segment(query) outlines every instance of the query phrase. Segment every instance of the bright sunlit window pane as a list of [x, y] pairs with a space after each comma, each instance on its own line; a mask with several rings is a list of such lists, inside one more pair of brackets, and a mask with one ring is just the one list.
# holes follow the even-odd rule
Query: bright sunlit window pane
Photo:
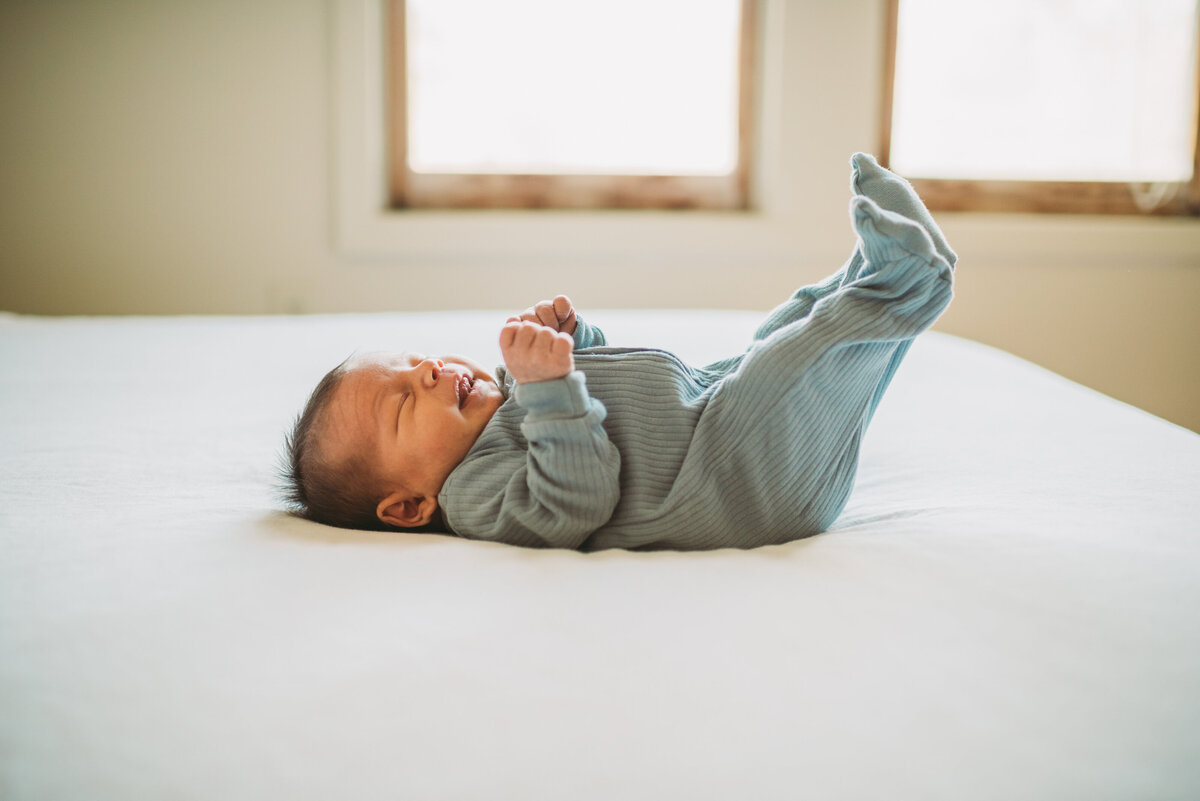
[[1196, 73], [1197, 0], [899, 0], [891, 165], [906, 176], [1024, 180], [1185, 181], [1192, 177]]
[[408, 161], [414, 172], [721, 175], [733, 172], [737, 161], [739, 0], [609, 0], [587, 4], [549, 0], [408, 0], [406, 21], [408, 94]]

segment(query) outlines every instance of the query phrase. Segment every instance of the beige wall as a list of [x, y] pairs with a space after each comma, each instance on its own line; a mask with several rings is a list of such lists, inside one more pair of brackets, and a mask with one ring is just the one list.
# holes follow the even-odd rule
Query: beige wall
[[[854, 150], [871, 150], [877, 138], [883, 0], [770, 0], [772, 32], [789, 47], [785, 66], [776, 65], [771, 89], [790, 101], [770, 115], [764, 140], [777, 156], [771, 212], [788, 226], [788, 245], [740, 259], [737, 247], [715, 248], [708, 258], [680, 259], [644, 238], [645, 222], [605, 230], [605, 247], [590, 255], [585, 242], [561, 248], [552, 238], [530, 259], [517, 251], [465, 258], [449, 250], [350, 256], [336, 235], [336, 181], [335, 8], [319, 0], [0, 2], [0, 309], [41, 314], [279, 313], [429, 308], [515, 308], [551, 292], [568, 291], [581, 307], [680, 306], [767, 308], [796, 283], [820, 277], [841, 262], [854, 242], [846, 219], [846, 160]], [[958, 298], [937, 328], [1000, 347], [1193, 429], [1200, 429], [1200, 221], [938, 215], [961, 259]], [[613, 235], [629, 247], [613, 250]]]

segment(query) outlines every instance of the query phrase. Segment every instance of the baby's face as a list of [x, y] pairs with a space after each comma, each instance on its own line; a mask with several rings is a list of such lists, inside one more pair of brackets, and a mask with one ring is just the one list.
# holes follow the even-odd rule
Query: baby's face
[[354, 448], [374, 465], [374, 474], [388, 491], [403, 489], [434, 499], [452, 470], [460, 463], [504, 400], [495, 379], [474, 362], [459, 356], [429, 357], [414, 353], [387, 354], [377, 353], [354, 357], [346, 366], [346, 372], [330, 402], [328, 436], [333, 436], [334, 448]]

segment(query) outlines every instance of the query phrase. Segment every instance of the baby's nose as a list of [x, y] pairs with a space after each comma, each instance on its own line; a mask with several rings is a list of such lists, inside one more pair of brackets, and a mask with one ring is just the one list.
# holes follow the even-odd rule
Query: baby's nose
[[425, 359], [420, 366], [424, 371], [427, 381], [430, 385], [435, 385], [439, 379], [443, 371], [445, 366], [443, 361], [439, 359]]

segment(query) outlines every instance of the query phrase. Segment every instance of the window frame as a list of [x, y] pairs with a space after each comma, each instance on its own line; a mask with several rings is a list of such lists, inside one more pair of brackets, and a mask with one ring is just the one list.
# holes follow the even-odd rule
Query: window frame
[[387, 0], [384, 13], [386, 61], [387, 179], [388, 206], [392, 209], [633, 209], [746, 211], [751, 209], [751, 177], [754, 171], [756, 72], [755, 0], [739, 0], [740, 14], [738, 41], [738, 161], [732, 173], [717, 176], [553, 174], [487, 174], [415, 173], [407, 164], [406, 0]]
[[[1197, 40], [1192, 117], [1193, 176], [1189, 181], [1169, 182], [1067, 181], [953, 179], [912, 176], [907, 177], [931, 210], [940, 211], [1176, 216], [1200, 216], [1200, 14], [1197, 14]], [[890, 161], [897, 41], [900, 0], [887, 0], [881, 137], [878, 156], [881, 164], [888, 165]], [[1161, 191], [1163, 198], [1156, 203], [1153, 196]]]

